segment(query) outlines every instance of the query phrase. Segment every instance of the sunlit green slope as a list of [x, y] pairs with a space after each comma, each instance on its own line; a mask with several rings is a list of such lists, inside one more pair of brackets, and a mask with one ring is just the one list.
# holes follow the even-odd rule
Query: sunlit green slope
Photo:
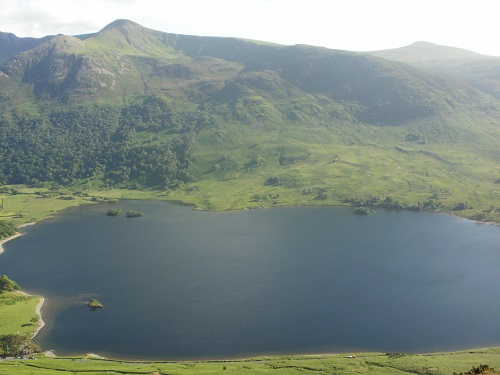
[[1, 105], [3, 109], [0, 125], [0, 152], [5, 162], [0, 169], [0, 183], [22, 183], [46, 188], [50, 182], [86, 189], [121, 188], [152, 188], [166, 193], [169, 197], [195, 203], [201, 207], [220, 210], [277, 205], [312, 204], [347, 204], [422, 209], [456, 210], [462, 215], [484, 220], [498, 220], [500, 203], [497, 190], [499, 180], [500, 101], [456, 79], [365, 54], [300, 45], [288, 46], [231, 38], [198, 37], [165, 33], [145, 28], [131, 21], [117, 20], [96, 33], [79, 36], [55, 36], [19, 53], [5, 63], [0, 74]]

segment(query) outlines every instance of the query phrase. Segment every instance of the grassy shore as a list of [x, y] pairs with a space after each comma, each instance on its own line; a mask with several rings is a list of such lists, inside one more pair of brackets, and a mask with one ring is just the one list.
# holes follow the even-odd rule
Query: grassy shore
[[[143, 362], [106, 359], [101, 359], [94, 355], [70, 357], [54, 357], [41, 354], [36, 355], [36, 359], [0, 359], [0, 374], [7, 375], [85, 374], [91, 375], [104, 374], [174, 374], [181, 375], [204, 374], [274, 374], [278, 375], [298, 373], [303, 374], [381, 374], [449, 374], [466, 372], [474, 366], [486, 364], [494, 368], [500, 368], [500, 348], [487, 348], [464, 351], [423, 354], [386, 353], [359, 353], [261, 357], [236, 360], [200, 361], [154, 361]], [[19, 292], [0, 294], [0, 335], [18, 332], [32, 336], [38, 324], [31, 324], [30, 320], [36, 313], [36, 306], [41, 298], [34, 296], [27, 296]]]
[[71, 357], [51, 357], [39, 355], [36, 360], [24, 359], [13, 359], [0, 362], [0, 373], [5, 375], [52, 374], [78, 374], [82, 373], [94, 375], [101, 374], [170, 374], [185, 375], [202, 374], [207, 375], [214, 374], [313, 374], [317, 375], [328, 374], [370, 374], [375, 375], [398, 374], [424, 374], [447, 375], [469, 371], [473, 366], [477, 367], [481, 364], [486, 364], [494, 368], [500, 368], [500, 348], [490, 348], [456, 352], [425, 354], [375, 353], [358, 353], [349, 358], [344, 354], [332, 354], [289, 356], [277, 356], [224, 361], [130, 362], [114, 360], [99, 359], [93, 356]]
[[[99, 202], [122, 199], [156, 200], [160, 201], [181, 202], [192, 205], [199, 209], [214, 211], [219, 211], [249, 209], [269, 207], [294, 206], [306, 205], [311, 206], [344, 206], [348, 204], [339, 197], [326, 191], [326, 199], [318, 199], [315, 195], [305, 194], [303, 188], [292, 188], [281, 186], [268, 186], [257, 183], [252, 178], [227, 181], [201, 181], [173, 190], [136, 190], [111, 188], [103, 189], [94, 189], [90, 188], [82, 190], [82, 186], [77, 185], [56, 192], [52, 192], [45, 188], [30, 188], [20, 185], [8, 186], [17, 191], [14, 195], [6, 194], [0, 195], [5, 205], [0, 212], [0, 220], [11, 220], [18, 226], [28, 223], [42, 221], [68, 208]], [[437, 210], [462, 217], [480, 221], [500, 223], [500, 209], [482, 209], [477, 207], [456, 211], [442, 207]], [[401, 202], [409, 204], [413, 201], [398, 197]], [[425, 193], [420, 198], [425, 202]]]
[[0, 293], [0, 335], [4, 335], [8, 334], [17, 333], [31, 337], [35, 334], [39, 324], [31, 322], [31, 319], [37, 316], [36, 309], [41, 299], [39, 296], [30, 296], [20, 292], [16, 291], [10, 292]]
[[[93, 356], [69, 357], [53, 357], [38, 355], [36, 360], [9, 359], [0, 361], [0, 374], [91, 374], [225, 374], [229, 373], [248, 374], [288, 374], [292, 373], [311, 374], [450, 374], [470, 371], [471, 367], [486, 363], [491, 367], [500, 369], [500, 347], [448, 353], [418, 354], [356, 353], [354, 358], [347, 358], [346, 354], [335, 354], [270, 357], [224, 361], [132, 362], [99, 359]], [[6, 209], [0, 212], [0, 216], [14, 220], [17, 225], [43, 220], [66, 208], [108, 199], [128, 198], [133, 199], [178, 200], [197, 204], [204, 208], [212, 208], [203, 203], [204, 197], [194, 190], [186, 189], [174, 192], [139, 191], [112, 189], [103, 191], [95, 190], [88, 190], [85, 195], [75, 195], [68, 191], [49, 197], [41, 197], [35, 193], [35, 189], [18, 186], [18, 193], [5, 198]], [[36, 314], [36, 307], [40, 301], [40, 297], [24, 295], [18, 292], [0, 294], [0, 334], [17, 333], [33, 335], [38, 325], [29, 322]], [[219, 209], [228, 209], [245, 208], [245, 201], [232, 203], [231, 207], [215, 207]], [[290, 205], [312, 203], [290, 200]], [[267, 202], [271, 205], [280, 205], [280, 203]], [[61, 199], [71, 195], [73, 199]], [[260, 201], [259, 206], [267, 204]], [[318, 204], [325, 202], [311, 202]]]

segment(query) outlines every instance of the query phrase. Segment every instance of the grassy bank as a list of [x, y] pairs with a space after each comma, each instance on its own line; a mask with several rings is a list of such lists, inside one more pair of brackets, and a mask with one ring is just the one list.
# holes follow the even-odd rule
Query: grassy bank
[[14, 291], [16, 292], [5, 292], [0, 294], [0, 336], [3, 335], [17, 333], [31, 337], [34, 333], [39, 324], [36, 322], [32, 322], [31, 319], [37, 316], [36, 311], [36, 307], [40, 301], [40, 297], [36, 296], [28, 296], [20, 292]]
[[[215, 211], [250, 209], [269, 207], [308, 205], [311, 206], [343, 206], [348, 205], [357, 206], [356, 201], [350, 202], [346, 201], [347, 194], [341, 194], [339, 190], [319, 186], [307, 188], [300, 183], [299, 172], [292, 172], [277, 179], [286, 186], [270, 186], [249, 177], [226, 181], [206, 180], [183, 186], [175, 190], [141, 190], [119, 189], [87, 189], [82, 192], [79, 186], [69, 187], [62, 191], [45, 195], [49, 191], [45, 188], [38, 189], [21, 186], [10, 186], [17, 191], [15, 195], [1, 194], [5, 207], [0, 212], [0, 220], [12, 220], [17, 226], [32, 222], [38, 222], [51, 217], [65, 209], [82, 205], [124, 199], [152, 200], [178, 202], [182, 202], [193, 205], [200, 209]], [[462, 217], [480, 221], [500, 223], [500, 209], [486, 207], [486, 202], [480, 209], [478, 206], [454, 211], [451, 207], [461, 201], [457, 200], [446, 207], [437, 207], [436, 211], [448, 212]], [[372, 189], [358, 196], [361, 200], [372, 196], [385, 197], [389, 196]], [[394, 195], [394, 200], [410, 206], [419, 200], [417, 196], [414, 200]], [[420, 195], [420, 202], [427, 202], [433, 196], [426, 192]], [[462, 201], [470, 202], [465, 196]], [[319, 175], [311, 179], [317, 180]], [[440, 197], [443, 202], [446, 198]]]
[[[175, 374], [179, 375], [204, 374], [289, 374], [293, 373], [308, 374], [360, 374], [367, 373], [375, 375], [380, 374], [450, 374], [470, 371], [472, 367], [486, 364], [490, 367], [500, 369], [500, 348], [489, 348], [464, 351], [423, 354], [385, 353], [359, 353], [261, 357], [237, 360], [197, 361], [168, 361], [144, 362], [102, 359], [93, 355], [70, 357], [53, 357], [42, 354], [36, 355], [36, 359], [0, 359], [0, 375], [54, 374], [132, 374]], [[38, 326], [30, 321], [36, 314], [36, 307], [41, 298], [25, 295], [20, 292], [7, 292], [0, 295], [0, 335], [15, 333], [31, 336]]]
[[500, 348], [493, 348], [457, 352], [426, 354], [357, 353], [354, 358], [349, 358], [345, 355], [333, 355], [266, 357], [251, 359], [224, 361], [136, 362], [128, 362], [97, 359], [91, 356], [87, 357], [53, 357], [37, 356], [36, 360], [26, 359], [22, 360], [16, 359], [0, 362], [0, 373], [5, 375], [52, 374], [130, 374], [173, 374], [180, 375], [203, 374], [226, 374], [230, 373], [239, 374], [313, 374], [317, 375], [328, 374], [371, 374], [375, 375], [396, 374], [426, 374], [447, 375], [469, 371], [473, 366], [477, 367], [481, 364], [486, 364], [494, 368], [500, 368]]
[[157, 192], [111, 189], [99, 191], [100, 190], [87, 190], [83, 192], [79, 190], [79, 186], [74, 186], [56, 191], [52, 191], [46, 188], [30, 188], [20, 185], [12, 185], [7, 187], [16, 193], [12, 194], [0, 194], [0, 198], [3, 198], [4, 207], [0, 212], [0, 220], [12, 220], [17, 226], [32, 222], [38, 222], [51, 217], [60, 212], [66, 209], [86, 204], [93, 204], [121, 198], [134, 199], [152, 199], [157, 200], [166, 199], [165, 195], [161, 192]]
[[[0, 362], [0, 374], [97, 374], [225, 374], [229, 373], [246, 374], [288, 374], [292, 373], [311, 374], [450, 374], [470, 371], [471, 367], [486, 364], [494, 368], [500, 369], [500, 348], [492, 348], [448, 353], [416, 354], [356, 353], [354, 358], [347, 358], [346, 354], [334, 354], [311, 356], [284, 356], [225, 361], [133, 362], [125, 362], [117, 360], [104, 360], [93, 357], [52, 357], [38, 355], [36, 360], [8, 359]], [[114, 189], [104, 190], [87, 190], [85, 194], [74, 194], [70, 191], [62, 191], [52, 196], [42, 196], [33, 189], [17, 186], [16, 194], [8, 196], [5, 201], [11, 211], [3, 210], [1, 214], [21, 224], [26, 222], [43, 220], [60, 210], [77, 205], [122, 198], [138, 199], [179, 200], [198, 203], [204, 199], [204, 195], [195, 189], [184, 188], [173, 192], [138, 191]], [[32, 334], [37, 327], [29, 321], [34, 317], [39, 298], [26, 296], [16, 292], [0, 294], [0, 335], [11, 333]], [[321, 201], [296, 201], [290, 200], [289, 204], [325, 204]], [[228, 208], [244, 208], [245, 199], [238, 201], [235, 195], [235, 202]], [[270, 201], [268, 205], [281, 205], [280, 201], [274, 202]], [[284, 193], [280, 197], [287, 198], [286, 188], [282, 188]], [[74, 199], [64, 199], [70, 195]], [[215, 191], [217, 184], [212, 187]], [[218, 194], [225, 194], [224, 190]]]
[[[333, 354], [263, 357], [237, 360], [199, 361], [182, 361], [130, 362], [119, 360], [98, 359], [94, 355], [71, 357], [54, 357], [38, 354], [35, 359], [0, 359], [0, 375], [55, 374], [129, 374], [175, 374], [179, 375], [204, 374], [289, 374], [293, 373], [308, 374], [360, 374], [367, 373], [375, 375], [380, 374], [450, 374], [470, 371], [472, 367], [486, 364], [494, 368], [500, 368], [500, 347], [465, 351], [424, 354], [385, 353], [348, 353], [354, 358], [349, 358], [347, 354]], [[39, 298], [35, 296], [26, 296], [18, 291], [0, 294], [0, 335], [18, 332], [22, 334], [32, 335], [38, 325], [29, 322], [35, 313]]]

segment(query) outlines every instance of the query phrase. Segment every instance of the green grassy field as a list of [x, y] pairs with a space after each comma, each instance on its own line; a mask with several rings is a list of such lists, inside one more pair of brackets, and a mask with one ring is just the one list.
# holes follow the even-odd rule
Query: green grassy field
[[0, 294], [0, 335], [4, 335], [8, 334], [17, 333], [31, 337], [38, 326], [38, 324], [30, 322], [31, 319], [36, 316], [36, 308], [41, 298], [37, 296], [27, 296], [19, 292], [6, 292]]
[[[60, 190], [52, 196], [44, 197], [38, 193], [46, 193], [50, 191], [45, 188], [30, 188], [19, 185], [12, 185], [8, 187], [16, 190], [16, 194], [12, 195], [0, 194], [0, 198], [4, 198], [4, 209], [0, 211], [0, 220], [13, 220], [16, 225], [20, 225], [32, 222], [37, 222], [51, 217], [61, 212], [66, 209], [86, 204], [93, 204], [111, 199], [118, 199], [122, 198], [133, 199], [147, 199], [158, 200], [165, 199], [163, 192], [136, 191], [128, 190], [111, 189], [102, 191], [94, 190], [86, 190], [84, 194], [74, 193], [81, 187], [77, 186], [68, 189]], [[70, 197], [73, 199], [64, 199]]]
[[354, 374], [371, 374], [375, 375], [396, 374], [422, 374], [449, 375], [469, 371], [473, 366], [477, 367], [481, 364], [487, 364], [491, 367], [500, 368], [500, 348], [492, 348], [448, 353], [421, 354], [357, 353], [354, 358], [349, 358], [344, 354], [340, 355], [328, 354], [309, 356], [264, 357], [252, 359], [221, 361], [141, 362], [131, 362], [96, 359], [91, 356], [85, 357], [55, 358], [38, 355], [36, 360], [25, 359], [21, 360], [17, 359], [0, 362], [0, 373], [5, 375], [52, 374], [168, 374], [184, 375], [199, 374], [280, 374], [341, 374], [345, 375]]
[[[435, 128], [433, 139], [427, 130], [426, 136], [430, 139], [423, 143], [408, 141], [408, 134], [419, 134], [419, 127], [400, 128], [396, 127], [380, 129], [359, 124], [355, 127], [348, 125], [334, 130], [319, 126], [304, 129], [296, 124], [290, 124], [284, 133], [280, 128], [260, 129], [257, 133], [250, 127], [228, 124], [201, 132], [193, 151], [195, 161], [193, 173], [197, 180], [167, 194], [172, 199], [193, 203], [199, 208], [217, 211], [275, 206], [316, 205], [346, 205], [354, 199], [364, 199], [375, 196], [382, 200], [388, 197], [409, 207], [433, 201], [440, 211], [452, 211], [457, 215], [483, 221], [500, 221], [500, 198], [499, 183], [500, 169], [496, 156], [496, 140], [486, 141], [484, 134], [476, 134], [485, 144], [480, 151], [464, 142], [465, 135], [449, 127]], [[455, 207], [463, 202], [468, 202], [468, 208], [454, 211]]]

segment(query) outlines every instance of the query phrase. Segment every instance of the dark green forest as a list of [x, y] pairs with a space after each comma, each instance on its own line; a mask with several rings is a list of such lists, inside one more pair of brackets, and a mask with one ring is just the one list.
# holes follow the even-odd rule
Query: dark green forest
[[84, 105], [32, 114], [14, 108], [0, 117], [0, 153], [2, 160], [0, 167], [0, 184], [26, 184], [36, 186], [41, 182], [52, 181], [65, 185], [74, 183], [77, 179], [102, 178], [106, 185], [113, 185], [133, 180], [141, 186], [168, 186], [190, 181], [192, 177], [189, 172], [191, 164], [191, 142], [196, 132], [208, 122], [207, 115], [195, 110], [180, 109], [167, 104], [161, 98], [147, 97], [125, 106], [109, 105]]

